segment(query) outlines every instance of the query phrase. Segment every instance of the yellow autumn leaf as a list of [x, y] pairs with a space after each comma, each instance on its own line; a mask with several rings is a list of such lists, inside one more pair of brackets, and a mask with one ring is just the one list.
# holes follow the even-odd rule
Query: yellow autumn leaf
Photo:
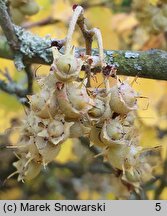
[[[99, 7], [95, 7], [90, 9], [86, 11], [85, 12], [85, 18], [86, 16], [87, 20], [90, 20], [90, 25], [96, 27], [100, 29], [102, 33], [104, 46], [105, 49], [118, 49], [118, 40], [117, 36], [112, 27], [112, 18], [113, 16], [111, 11], [109, 8]], [[95, 42], [94, 45], [96, 47], [97, 47]], [[106, 20], [106, 22], [103, 21]]]
[[155, 4], [156, 6], [159, 1], [160, 0], [149, 0], [149, 3], [155, 6]]
[[159, 139], [157, 137], [156, 129], [154, 127], [150, 127], [143, 125], [141, 126], [140, 127], [140, 145], [144, 147], [153, 147], [161, 145], [161, 143]]
[[132, 30], [138, 23], [137, 18], [136, 20], [135, 14], [131, 13], [132, 14], [121, 13], [119, 14], [115, 14], [117, 15], [113, 16], [112, 23], [113, 29], [114, 29], [119, 33], [123, 33], [124, 35], [125, 31], [130, 30]]
[[77, 156], [73, 155], [73, 144], [72, 139], [69, 139], [63, 143], [61, 147], [61, 149], [58, 155], [55, 159], [57, 161], [61, 163], [64, 163], [70, 161], [70, 160], [73, 161], [77, 158], [75, 157]]
[[3, 191], [5, 192], [1, 191], [0, 194], [0, 200], [5, 198], [7, 200], [14, 200], [21, 199], [23, 191], [18, 187], [15, 187], [11, 188], [8, 190]]
[[160, 200], [166, 200], [167, 198], [167, 188], [165, 186], [160, 196]]
[[89, 189], [86, 188], [84, 189], [79, 193], [79, 197], [78, 198], [82, 200], [96, 200], [100, 199], [100, 194], [95, 191], [91, 191], [93, 190], [90, 191]]

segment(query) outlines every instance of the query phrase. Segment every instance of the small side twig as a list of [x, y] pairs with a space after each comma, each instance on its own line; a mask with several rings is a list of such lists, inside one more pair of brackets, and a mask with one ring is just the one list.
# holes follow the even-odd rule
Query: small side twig
[[30, 95], [33, 93], [33, 73], [31, 69], [31, 65], [26, 65], [25, 70], [25, 72], [27, 76], [27, 82], [28, 80], [27, 84], [28, 82], [27, 89], [27, 94]]
[[[89, 139], [88, 139], [84, 137], [79, 137], [79, 139], [82, 145], [86, 148], [93, 153], [94, 156], [96, 156], [100, 154], [101, 152], [94, 146], [90, 146], [90, 142]], [[106, 169], [109, 169], [111, 172], [112, 173], [116, 175], [117, 176], [119, 171], [121, 170], [117, 170], [112, 167], [109, 163], [103, 161], [103, 157], [102, 156], [98, 156], [97, 160], [101, 161]]]
[[163, 167], [163, 173], [159, 179], [160, 180], [160, 184], [155, 191], [154, 198], [156, 200], [160, 199], [160, 196], [165, 187], [167, 187], [167, 161], [165, 161]]
[[91, 55], [92, 45], [94, 33], [93, 29], [88, 30], [88, 29], [85, 23], [85, 18], [83, 14], [84, 13], [81, 13], [78, 19], [77, 23], [83, 35], [85, 42], [86, 49], [86, 53], [87, 55]]
[[23, 28], [28, 29], [33, 28], [38, 26], [39, 27], [47, 25], [51, 25], [56, 24], [61, 22], [62, 21], [58, 19], [54, 19], [53, 17], [48, 17], [42, 20], [40, 20], [36, 22], [27, 22], [22, 25]]
[[7, 93], [12, 95], [16, 95], [17, 97], [21, 98], [25, 97], [27, 93], [27, 89], [22, 89], [18, 84], [13, 82], [14, 83], [9, 82], [11, 83], [7, 83], [3, 80], [0, 80], [0, 90], [1, 90]]
[[26, 89], [24, 88], [19, 84], [14, 81], [10, 75], [8, 70], [9, 69], [5, 68], [5, 71], [0, 70], [0, 75], [1, 73], [4, 77], [9, 82], [7, 82], [4, 80], [0, 80], [0, 90], [1, 90], [11, 95], [15, 95], [20, 101], [23, 104], [27, 106], [29, 106], [27, 102], [26, 94], [32, 94], [33, 90], [32, 91], [33, 79], [33, 75], [30, 66], [26, 66], [26, 70], [25, 71], [27, 75], [28, 79], [28, 85]]

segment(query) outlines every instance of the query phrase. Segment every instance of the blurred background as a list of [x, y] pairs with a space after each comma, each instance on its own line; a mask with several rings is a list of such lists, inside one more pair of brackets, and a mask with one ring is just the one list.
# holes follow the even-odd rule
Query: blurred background
[[[43, 37], [46, 36], [52, 38], [62, 39], [66, 36], [68, 25], [72, 12], [72, 5], [77, 4], [82, 5], [85, 10], [86, 21], [90, 27], [96, 27], [100, 28], [103, 38], [104, 48], [110, 50], [147, 50], [153, 48], [167, 50], [167, 0], [95, 0], [89, 1], [55, 0], [26, 0], [28, 5], [21, 9], [15, 3], [18, 1], [11, 1], [10, 9], [14, 22], [30, 31]], [[15, 170], [11, 163], [17, 160], [11, 149], [6, 149], [6, 146], [16, 142], [19, 135], [17, 132], [10, 133], [9, 131], [5, 133], [6, 129], [14, 127], [21, 118], [25, 115], [24, 108], [20, 101], [15, 96], [5, 93], [0, 90], [0, 199], [141, 199], [142, 195], [130, 194], [126, 187], [120, 186], [116, 178], [111, 174], [100, 172], [99, 174], [95, 169], [98, 163], [91, 151], [86, 146], [82, 145], [83, 140], [67, 140], [63, 145], [60, 154], [55, 158], [55, 162], [48, 165], [48, 167], [41, 172], [39, 176], [32, 180], [24, 183], [17, 181], [17, 177], [13, 177], [6, 181], [6, 178]], [[133, 87], [143, 96], [148, 98], [139, 100], [138, 120], [137, 124], [140, 129], [140, 145], [150, 147], [159, 145], [163, 145], [159, 166], [155, 169], [154, 178], [149, 182], [143, 183], [144, 195], [144, 199], [167, 199], [167, 159], [166, 155], [167, 137], [167, 82], [138, 78]], [[12, 79], [23, 86], [26, 84], [25, 74], [17, 71], [12, 61], [6, 60], [0, 58], [0, 80], [5, 80], [4, 71], [8, 71]], [[83, 47], [84, 43], [79, 28], [76, 29], [73, 39], [73, 45]], [[32, 65], [39, 75], [48, 74], [49, 70], [49, 66]], [[100, 83], [101, 78], [98, 74], [98, 82]], [[3, 34], [1, 28], [0, 30], [0, 38]], [[92, 45], [96, 48], [96, 42]], [[37, 89], [35, 82], [34, 89]], [[94, 169], [89, 169], [90, 165]]]

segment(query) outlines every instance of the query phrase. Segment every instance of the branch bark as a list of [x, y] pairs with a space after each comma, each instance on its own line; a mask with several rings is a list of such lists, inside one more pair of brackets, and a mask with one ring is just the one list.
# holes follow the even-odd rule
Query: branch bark
[[[121, 75], [132, 76], [136, 76], [146, 78], [161, 80], [167, 80], [167, 52], [162, 50], [154, 49], [146, 51], [132, 51], [120, 50], [116, 51], [110, 50], [104, 50], [106, 63], [110, 65], [110, 64], [114, 64], [117, 69], [117, 74]], [[42, 64], [46, 64], [50, 65], [53, 60], [52, 56], [51, 49], [46, 49], [51, 46], [51, 40], [41, 38], [30, 33], [29, 32], [27, 40], [22, 36], [20, 39], [21, 47], [24, 53], [24, 61], [31, 64], [36, 63]], [[13, 60], [14, 57], [9, 47], [5, 38], [1, 36], [0, 43], [0, 57], [2, 58], [9, 59]], [[85, 52], [85, 49], [79, 47], [76, 51], [76, 56], [79, 56], [79, 54]], [[31, 50], [31, 56], [28, 51], [26, 56], [26, 50], [25, 49], [28, 40], [29, 46], [29, 50]], [[92, 54], [94, 55], [98, 55], [98, 51], [95, 49], [93, 49]], [[92, 69], [95, 72], [100, 72], [100, 68], [96, 67]], [[26, 30], [21, 29], [18, 31], [22, 31], [22, 35], [26, 34]], [[34, 49], [34, 41], [36, 41], [36, 46]]]

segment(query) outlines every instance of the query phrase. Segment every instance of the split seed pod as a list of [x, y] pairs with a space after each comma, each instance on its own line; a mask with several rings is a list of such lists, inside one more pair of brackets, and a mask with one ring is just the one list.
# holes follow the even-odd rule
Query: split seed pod
[[75, 57], [75, 49], [71, 49], [70, 52], [64, 55], [60, 53], [57, 49], [58, 48], [54, 48], [52, 49], [53, 53], [53, 56], [54, 60], [52, 66], [50, 67], [54, 68], [55, 72], [55, 76], [56, 76], [58, 80], [66, 82], [67, 81], [71, 81], [76, 79], [79, 75], [79, 73], [83, 64], [82, 60], [78, 58]]
[[46, 76], [44, 76], [36, 77], [37, 82], [39, 85], [41, 89], [47, 89], [47, 91], [49, 87], [50, 91], [52, 91], [52, 89], [55, 89], [56, 82], [58, 82], [58, 81], [55, 76], [54, 71], [54, 67], [52, 71], [52, 68], [51, 66], [49, 74]]
[[22, 126], [20, 126], [20, 134], [22, 135], [31, 136], [35, 135], [41, 131], [42, 130], [44, 129], [41, 126], [40, 128], [41, 123], [43, 120], [37, 116], [35, 114], [33, 111], [30, 111], [27, 115], [25, 119], [21, 122], [23, 122]]
[[85, 114], [86, 114], [89, 109], [92, 108], [93, 104], [94, 104], [93, 100], [89, 97], [87, 93], [86, 88], [83, 84], [79, 82], [74, 81], [72, 82], [66, 83], [62, 85], [62, 88], [57, 88], [56, 94], [60, 110], [65, 114], [65, 118], [68, 119], [78, 119]]
[[136, 99], [138, 95], [137, 94], [127, 82], [121, 82], [117, 81], [117, 84], [111, 88], [110, 93], [111, 93], [110, 106], [113, 111], [120, 114], [126, 114], [131, 111], [137, 109], [137, 99]]
[[105, 121], [103, 126], [102, 129], [100, 136], [102, 141], [107, 145], [118, 144], [118, 145], [121, 144], [125, 144], [128, 142], [124, 139], [125, 133], [124, 128], [119, 119], [120, 118], [116, 118], [114, 119], [110, 119]]
[[49, 118], [50, 116], [54, 117], [56, 113], [58, 108], [57, 103], [55, 92], [55, 90], [50, 90], [45, 88], [40, 92], [39, 93], [28, 97], [30, 101], [29, 101], [31, 108], [37, 116], [41, 117], [42, 118]]
[[105, 96], [107, 97], [102, 98], [101, 96], [97, 96], [94, 100], [94, 104], [95, 104], [91, 109], [90, 108], [88, 112], [89, 120], [90, 120], [92, 124], [104, 122], [107, 119], [111, 117], [112, 113], [109, 103], [110, 99], [110, 95]]
[[153, 178], [152, 172], [154, 167], [157, 166], [158, 162], [160, 163], [159, 160], [160, 148], [161, 150], [160, 146], [158, 146], [151, 148], [143, 149], [138, 153], [136, 158], [135, 163], [131, 169], [128, 169], [125, 163], [125, 167], [124, 178], [128, 181], [138, 181], [141, 183], [149, 181], [152, 177]]
[[39, 164], [33, 161], [34, 160], [29, 161], [25, 158], [20, 158], [18, 161], [13, 163], [13, 166], [16, 167], [17, 171], [14, 173], [16, 174], [18, 173], [19, 174], [18, 177], [18, 181], [30, 180], [34, 178], [38, 175], [41, 170], [42, 167], [41, 164]]
[[41, 137], [36, 137], [35, 140], [35, 144], [38, 150], [41, 157], [42, 164], [45, 166], [49, 163], [54, 160], [54, 159], [57, 155], [59, 152], [61, 147], [60, 145], [56, 145], [56, 146], [50, 142], [45, 140], [45, 138]]
[[101, 134], [101, 126], [95, 125], [91, 127], [91, 130], [89, 138], [90, 138], [91, 144], [99, 147], [104, 147], [105, 144], [102, 142], [100, 134]]
[[40, 137], [41, 137], [45, 138], [48, 141], [54, 144], [55, 145], [57, 145], [65, 141], [70, 135], [70, 127], [75, 123], [71, 122], [66, 122], [63, 115], [58, 115], [53, 119], [46, 119], [41, 122], [41, 125], [38, 126], [40, 126], [44, 129], [42, 130], [38, 133], [36, 134]]
[[35, 146], [34, 137], [32, 136], [29, 137], [25, 135], [22, 135], [20, 139], [17, 146], [18, 153], [22, 155], [25, 155], [25, 157], [33, 159], [37, 162], [38, 161], [40, 161], [40, 157], [37, 147]]
[[90, 125], [87, 124], [87, 122], [77, 121], [78, 122], [73, 122], [75, 123], [71, 126], [70, 131], [70, 138], [77, 138], [83, 136], [89, 136], [91, 130]]
[[[136, 157], [138, 153], [141, 149], [141, 147], [137, 147], [132, 145], [128, 146], [129, 145], [113, 145], [115, 146], [107, 147], [104, 151], [104, 159], [110, 163], [114, 167], [121, 170], [127, 169], [131, 167], [135, 164]], [[125, 166], [125, 162], [126, 164], [126, 169]]]

